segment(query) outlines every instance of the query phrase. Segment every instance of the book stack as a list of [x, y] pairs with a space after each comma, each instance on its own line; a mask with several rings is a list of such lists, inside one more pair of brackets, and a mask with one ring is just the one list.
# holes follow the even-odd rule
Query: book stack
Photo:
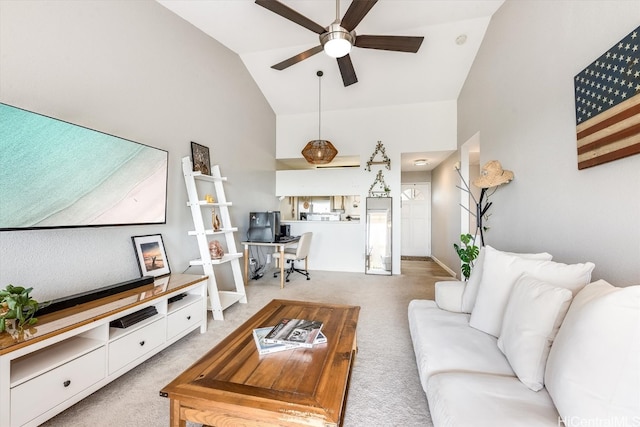
[[253, 337], [260, 355], [298, 348], [311, 348], [315, 345], [328, 342], [326, 338], [321, 332], [322, 322], [302, 319], [291, 319], [285, 318], [272, 327], [264, 327], [253, 330]]

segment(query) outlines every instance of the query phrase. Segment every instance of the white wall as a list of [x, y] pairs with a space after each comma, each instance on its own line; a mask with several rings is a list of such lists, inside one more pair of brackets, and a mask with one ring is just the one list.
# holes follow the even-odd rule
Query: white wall
[[454, 272], [460, 272], [460, 261], [453, 248], [453, 243], [457, 243], [461, 234], [460, 207], [460, 191], [455, 187], [461, 184], [459, 178], [453, 166], [461, 160], [457, 151], [451, 155], [436, 168], [432, 172], [432, 257]]
[[[238, 56], [153, 1], [0, 1], [0, 101], [169, 151], [168, 219], [166, 225], [0, 232], [0, 288], [9, 283], [34, 287], [36, 299], [56, 298], [138, 277], [139, 273], [130, 236], [162, 233], [172, 271], [181, 272], [188, 267], [188, 260], [197, 257], [195, 238], [185, 235], [193, 226], [186, 204], [186, 193], [180, 165], [181, 157], [190, 155], [190, 140], [210, 147], [212, 163], [221, 165], [222, 174], [228, 177], [227, 198], [235, 203], [230, 212], [243, 237], [248, 223], [248, 211], [275, 208], [275, 116]], [[231, 272], [223, 270], [220, 285], [228, 288]], [[12, 155], [2, 150], [0, 156]], [[196, 267], [188, 272], [200, 273]]]
[[[634, 156], [580, 171], [577, 167], [573, 77], [637, 26], [640, 15], [640, 1], [518, 1], [508, 0], [494, 16], [459, 99], [458, 108], [458, 144], [480, 131], [481, 165], [494, 158], [516, 174], [514, 181], [498, 190], [492, 198], [491, 230], [485, 236], [487, 243], [501, 249], [517, 251], [549, 251], [555, 260], [567, 263], [589, 261], [596, 263], [593, 279], [602, 278], [621, 286], [640, 283], [640, 156]], [[454, 171], [445, 163], [433, 183], [443, 191], [453, 191], [449, 177]], [[451, 244], [458, 239], [456, 230], [448, 230], [448, 244], [438, 247], [437, 257], [453, 260]]]
[[[338, 156], [360, 156], [360, 169], [309, 171], [280, 171], [277, 175], [278, 194], [288, 196], [284, 191], [305, 185], [314, 194], [358, 194], [364, 202], [378, 170], [382, 170], [385, 182], [389, 185], [393, 199], [393, 274], [400, 274], [400, 226], [401, 222], [400, 207], [401, 177], [400, 165], [402, 152], [441, 151], [456, 149], [456, 101], [445, 101], [434, 103], [416, 104], [378, 108], [322, 112], [322, 138], [330, 140], [338, 150]], [[300, 152], [309, 139], [317, 139], [318, 115], [314, 114], [282, 115], [277, 116], [277, 158], [301, 158]], [[391, 170], [379, 165], [372, 166], [370, 172], [363, 169], [376, 149], [377, 141], [382, 141], [386, 154], [391, 160]], [[358, 260], [349, 271], [362, 271], [363, 267]], [[364, 243], [364, 224], [360, 229]], [[318, 191], [312, 190], [315, 186], [319, 187]], [[376, 160], [382, 159], [378, 153]]]
[[289, 223], [291, 227], [291, 234], [298, 236], [306, 232], [313, 232], [308, 260], [309, 270], [317, 270], [351, 272], [364, 272], [365, 262], [365, 256], [364, 221], [356, 222], [318, 221], [295, 221]]

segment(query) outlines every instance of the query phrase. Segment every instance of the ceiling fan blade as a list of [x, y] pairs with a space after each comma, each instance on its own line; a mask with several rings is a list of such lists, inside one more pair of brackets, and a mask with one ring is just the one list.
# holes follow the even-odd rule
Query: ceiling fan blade
[[355, 47], [363, 48], [407, 52], [417, 53], [425, 37], [403, 36], [366, 35], [357, 35], [355, 43]]
[[270, 67], [277, 70], [283, 70], [289, 67], [322, 51], [323, 51], [323, 47], [320, 45], [312, 48], [308, 50], [298, 54], [275, 65]]
[[327, 31], [323, 27], [280, 2], [275, 0], [256, 0], [255, 3], [287, 19], [312, 31], [318, 34], [322, 34]]
[[358, 80], [349, 54], [344, 56], [337, 59], [338, 64], [343, 81], [345, 87], [353, 84], [358, 82]]
[[340, 25], [344, 28], [349, 32], [355, 29], [356, 27], [371, 9], [375, 5], [378, 0], [353, 0], [347, 11], [341, 21]]

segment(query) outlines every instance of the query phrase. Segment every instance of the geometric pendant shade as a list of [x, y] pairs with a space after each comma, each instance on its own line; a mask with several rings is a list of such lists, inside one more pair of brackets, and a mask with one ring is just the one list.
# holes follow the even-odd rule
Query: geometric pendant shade
[[304, 157], [310, 164], [326, 164], [331, 162], [338, 153], [337, 149], [333, 146], [331, 142], [326, 140], [313, 140], [308, 142], [302, 151]]

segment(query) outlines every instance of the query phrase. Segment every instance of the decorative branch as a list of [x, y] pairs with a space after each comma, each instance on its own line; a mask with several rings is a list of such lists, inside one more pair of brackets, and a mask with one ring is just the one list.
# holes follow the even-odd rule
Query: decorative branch
[[[385, 164], [387, 169], [390, 170], [390, 159], [386, 154], [385, 149], [381, 141], [378, 141], [375, 150], [371, 156], [365, 168], [367, 171], [371, 171], [371, 165], [376, 164]], [[374, 162], [374, 157], [379, 153], [381, 153], [383, 157], [383, 161]]]

